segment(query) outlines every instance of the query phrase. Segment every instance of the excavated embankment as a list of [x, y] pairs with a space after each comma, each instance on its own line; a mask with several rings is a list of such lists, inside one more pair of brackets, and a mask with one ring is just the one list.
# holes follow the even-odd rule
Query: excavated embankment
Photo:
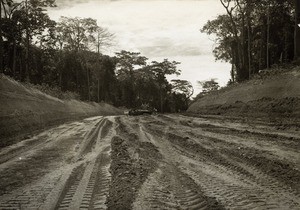
[[252, 117], [265, 117], [273, 119], [278, 118], [292, 118], [293, 120], [299, 118], [300, 114], [300, 67], [297, 67], [291, 70], [268, 70], [271, 72], [258, 76], [258, 77], [247, 82], [228, 87], [205, 96], [199, 99], [189, 106], [188, 113], [194, 114], [222, 115]]
[[81, 119], [87, 117], [99, 115], [112, 115], [121, 114], [120, 110], [108, 104], [102, 103], [89, 103], [76, 100], [61, 100], [43, 93], [36, 89], [26, 87], [20, 83], [1, 74], [0, 79], [0, 148], [12, 144], [17, 139], [14, 137], [18, 136], [18, 139], [26, 137], [31, 132], [35, 130], [39, 130], [49, 126], [65, 122], [70, 120]]

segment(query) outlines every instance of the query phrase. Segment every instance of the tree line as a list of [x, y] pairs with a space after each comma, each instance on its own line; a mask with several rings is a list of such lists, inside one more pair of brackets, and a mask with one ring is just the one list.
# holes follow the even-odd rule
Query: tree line
[[216, 59], [232, 63], [231, 78], [231, 82], [237, 82], [249, 79], [254, 74], [263, 69], [269, 68], [275, 64], [285, 64], [298, 59], [300, 55], [300, 35], [299, 26], [300, 22], [299, 17], [299, 0], [220, 0], [227, 14], [219, 15], [216, 19], [208, 21], [200, 31], [215, 35], [217, 44], [213, 51]]
[[165, 59], [161, 62], [150, 61], [138, 52], [121, 51], [112, 56], [105, 55], [100, 52], [114, 43], [114, 35], [105, 28], [98, 25], [96, 20], [91, 18], [63, 17], [57, 22], [50, 19], [46, 11], [47, 7], [55, 7], [55, 0], [26, 0], [15, 2], [11, 0], [0, 0], [0, 72], [21, 81], [58, 88], [62, 91], [70, 91], [78, 94], [81, 100], [110, 103], [117, 106], [133, 107], [148, 106], [162, 112], [169, 111], [178, 111], [187, 109], [189, 100], [194, 91], [191, 83], [185, 80], [174, 80], [170, 82], [166, 79], [166, 75], [179, 75], [178, 62]]

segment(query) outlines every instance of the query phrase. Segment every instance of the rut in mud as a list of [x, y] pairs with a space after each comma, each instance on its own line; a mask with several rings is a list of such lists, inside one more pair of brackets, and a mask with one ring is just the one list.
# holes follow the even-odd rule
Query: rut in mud
[[155, 115], [151, 116], [140, 116], [96, 117], [62, 125], [44, 132], [24, 141], [0, 150], [0, 209], [190, 209], [300, 209], [300, 135], [298, 131], [293, 132], [275, 129], [270, 123], [250, 124], [231, 119], [213, 118], [198, 118], [175, 115]]

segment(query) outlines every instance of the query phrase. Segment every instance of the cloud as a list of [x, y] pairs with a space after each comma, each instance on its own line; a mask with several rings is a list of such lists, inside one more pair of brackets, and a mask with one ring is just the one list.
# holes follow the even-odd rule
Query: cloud
[[197, 47], [191, 47], [183, 45], [179, 46], [180, 45], [161, 45], [157, 46], [149, 46], [140, 48], [142, 53], [150, 57], [159, 56], [157, 57], [179, 56], [194, 56], [203, 54], [199, 48]]
[[82, 0], [56, 0], [56, 3], [59, 8], [69, 8], [73, 6], [77, 6], [76, 5], [89, 2], [90, 1]]
[[195, 46], [188, 45], [185, 43], [178, 43], [167, 38], [157, 38], [155, 42], [150, 43], [147, 45], [139, 47], [140, 52], [145, 55], [151, 57], [158, 57], [179, 56], [193, 56], [205, 54], [205, 52], [201, 50], [199, 46]]

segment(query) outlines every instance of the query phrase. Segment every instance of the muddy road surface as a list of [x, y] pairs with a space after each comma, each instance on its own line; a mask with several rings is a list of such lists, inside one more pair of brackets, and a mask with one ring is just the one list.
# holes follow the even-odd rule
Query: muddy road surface
[[190, 117], [178, 115], [151, 115], [147, 116], [134, 116], [94, 117], [80, 121], [68, 123], [55, 127], [0, 150], [0, 209], [135, 209], [139, 210], [150, 209], [300, 209], [300, 133], [298, 128], [293, 130], [279, 129], [270, 123], [247, 123], [234, 119], [203, 117]]

